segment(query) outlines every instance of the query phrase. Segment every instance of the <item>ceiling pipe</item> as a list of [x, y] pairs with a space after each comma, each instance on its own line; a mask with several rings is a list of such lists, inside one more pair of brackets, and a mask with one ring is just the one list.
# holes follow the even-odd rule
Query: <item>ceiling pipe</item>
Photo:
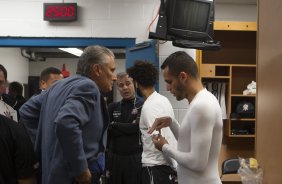
[[36, 61], [34, 62], [41, 61], [46, 61], [46, 58], [42, 57], [40, 57], [36, 56], [35, 52], [27, 52], [27, 50], [25, 49], [21, 49], [21, 55], [26, 58], [30, 61]]
[[31, 55], [28, 53], [27, 53], [26, 49], [21, 49], [21, 55], [29, 60], [31, 59]]

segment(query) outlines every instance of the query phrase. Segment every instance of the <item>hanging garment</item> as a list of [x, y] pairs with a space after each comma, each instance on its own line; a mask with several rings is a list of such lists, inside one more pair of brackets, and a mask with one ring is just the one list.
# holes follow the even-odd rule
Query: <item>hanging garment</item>
[[226, 83], [222, 82], [204, 82], [203, 84], [205, 88], [213, 94], [217, 99], [220, 105], [222, 113], [222, 119], [227, 119], [226, 108], [225, 95], [226, 97]]

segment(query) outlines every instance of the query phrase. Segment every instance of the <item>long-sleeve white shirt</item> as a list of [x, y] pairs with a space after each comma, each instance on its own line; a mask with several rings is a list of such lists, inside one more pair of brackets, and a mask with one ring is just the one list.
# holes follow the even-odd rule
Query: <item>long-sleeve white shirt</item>
[[[154, 92], [147, 98], [143, 105], [141, 113], [140, 122], [139, 124], [142, 135], [143, 152], [142, 153], [142, 166], [167, 165], [171, 165], [172, 167], [176, 167], [176, 162], [170, 158], [165, 156], [162, 152], [157, 149], [152, 141], [151, 134], [147, 134], [148, 128], [152, 126], [156, 118], [164, 116], [169, 116], [174, 118], [174, 112], [172, 106], [167, 98], [163, 96], [156, 92]], [[161, 130], [162, 136], [166, 138], [172, 149], [177, 149], [177, 143], [175, 138], [172, 132], [169, 127], [168, 127]], [[159, 132], [155, 132], [152, 134], [156, 134]]]
[[205, 89], [199, 91], [191, 102], [188, 108], [185, 116], [180, 126], [174, 119], [170, 126], [170, 127], [175, 136], [178, 140], [178, 148], [174, 149], [171, 145], [167, 144], [163, 145], [162, 151], [168, 156], [173, 158], [177, 161], [178, 165], [177, 171], [179, 184], [220, 184], [221, 182], [218, 171], [218, 162], [222, 138], [222, 128], [223, 124], [222, 119], [221, 110], [218, 102], [214, 95], [209, 92]]

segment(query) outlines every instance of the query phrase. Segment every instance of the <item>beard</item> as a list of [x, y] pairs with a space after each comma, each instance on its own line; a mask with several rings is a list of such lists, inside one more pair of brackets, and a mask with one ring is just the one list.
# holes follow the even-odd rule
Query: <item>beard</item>
[[175, 96], [177, 101], [180, 101], [184, 99], [185, 97], [186, 99], [185, 90], [185, 86], [180, 84], [178, 84], [175, 89]]

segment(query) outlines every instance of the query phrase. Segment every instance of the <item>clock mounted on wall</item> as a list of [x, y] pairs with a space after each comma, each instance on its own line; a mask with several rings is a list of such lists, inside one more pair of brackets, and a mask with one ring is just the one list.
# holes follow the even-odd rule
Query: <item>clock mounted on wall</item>
[[62, 22], [67, 21], [73, 21], [77, 20], [77, 3], [44, 3], [44, 20], [47, 21], [58, 21]]

